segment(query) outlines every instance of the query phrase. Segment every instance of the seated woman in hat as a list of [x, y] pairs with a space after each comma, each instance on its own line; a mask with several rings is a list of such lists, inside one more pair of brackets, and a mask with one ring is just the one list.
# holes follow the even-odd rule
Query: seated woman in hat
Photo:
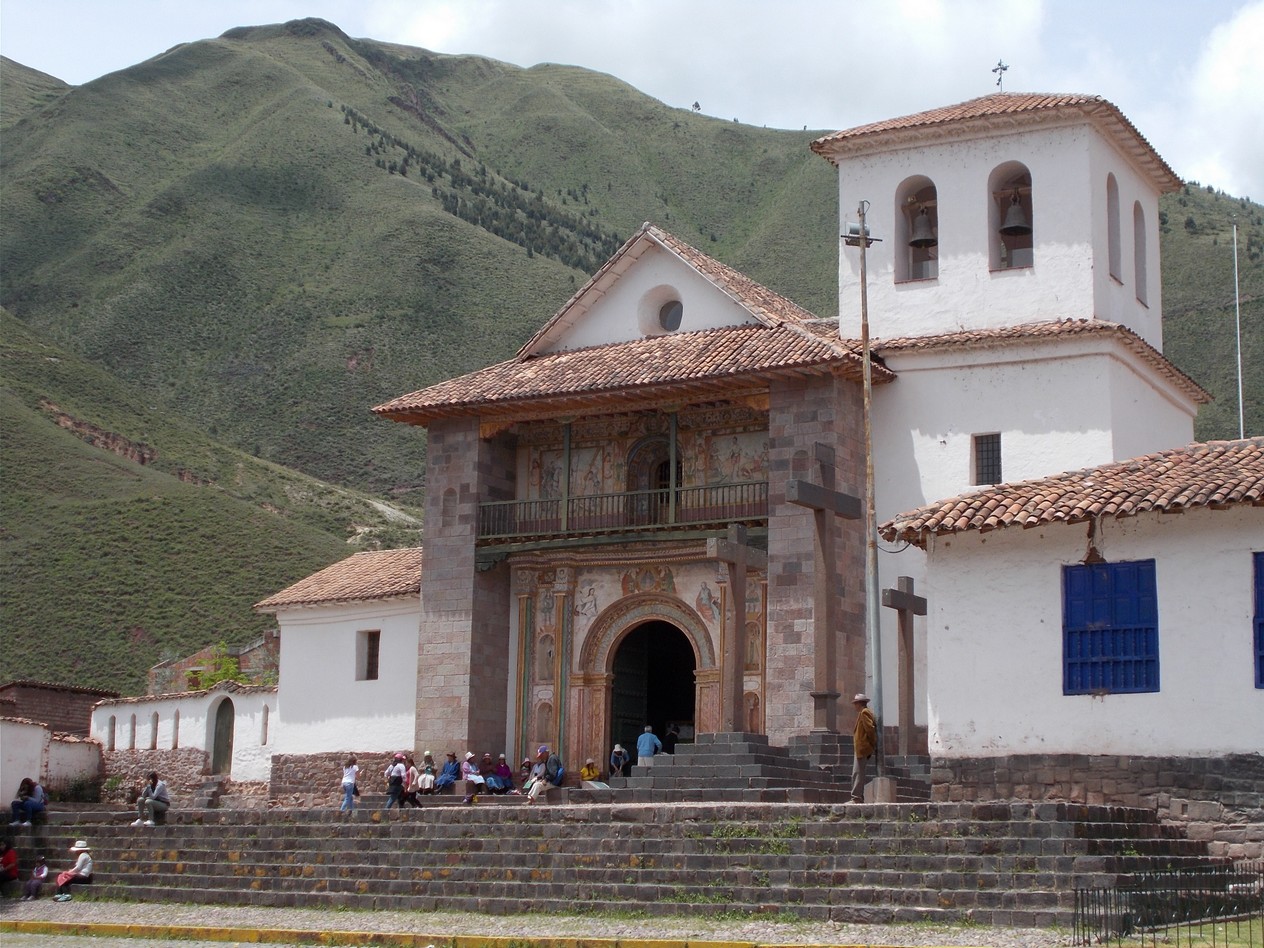
[[83, 840], [79, 840], [68, 850], [77, 856], [75, 865], [69, 870], [61, 873], [57, 876], [57, 894], [53, 897], [55, 902], [63, 902], [71, 900], [72, 896], [70, 890], [72, 883], [89, 884], [93, 881], [93, 862], [87, 842]]

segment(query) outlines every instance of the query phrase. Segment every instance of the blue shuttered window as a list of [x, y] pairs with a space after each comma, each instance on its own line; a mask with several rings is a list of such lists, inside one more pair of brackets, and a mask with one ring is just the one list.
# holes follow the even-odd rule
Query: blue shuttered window
[[1257, 552], [1253, 554], [1254, 564], [1254, 644], [1255, 688], [1264, 688], [1264, 553]]
[[1159, 664], [1155, 560], [1092, 564], [1063, 567], [1064, 694], [1157, 692], [1159, 688]]

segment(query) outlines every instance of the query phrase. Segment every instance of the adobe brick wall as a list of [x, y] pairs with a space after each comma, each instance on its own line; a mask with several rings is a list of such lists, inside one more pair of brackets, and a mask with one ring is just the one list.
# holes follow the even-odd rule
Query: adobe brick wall
[[3, 686], [0, 695], [15, 702], [5, 713], [43, 723], [52, 730], [82, 737], [90, 736], [91, 708], [103, 698], [118, 698], [118, 693], [112, 691], [19, 681]]
[[963, 759], [935, 758], [932, 762], [932, 800], [950, 802], [1017, 799], [1048, 800], [1154, 808], [1163, 820], [1182, 824], [1189, 838], [1208, 841], [1213, 855], [1249, 859], [1264, 859], [1264, 757], [1258, 754], [1203, 758], [1067, 755], [1013, 755], [1004, 757]]

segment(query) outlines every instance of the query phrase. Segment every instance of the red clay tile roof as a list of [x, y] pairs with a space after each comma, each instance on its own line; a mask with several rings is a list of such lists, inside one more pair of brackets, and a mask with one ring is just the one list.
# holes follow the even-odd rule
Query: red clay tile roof
[[227, 680], [221, 680], [208, 688], [179, 692], [172, 692], [123, 697], [98, 701], [93, 707], [99, 707], [132, 704], [139, 704], [159, 700], [167, 700], [175, 698], [187, 698], [206, 694], [217, 691], [227, 691], [236, 694], [250, 694], [275, 693], [279, 690], [276, 685], [259, 685]]
[[274, 612], [283, 607], [377, 600], [409, 595], [420, 595], [422, 560], [421, 547], [390, 550], [361, 552], [328, 567], [257, 603], [254, 609]]
[[118, 697], [120, 693], [112, 690], [27, 679], [14, 679], [0, 685], [0, 692], [13, 687], [37, 688], [58, 691], [68, 693], [89, 694], [104, 697]]
[[[488, 415], [523, 417], [573, 409], [576, 398], [589, 407], [624, 411], [664, 397], [720, 397], [745, 382], [756, 388], [772, 377], [836, 371], [858, 380], [862, 372], [858, 347], [838, 339], [836, 322], [832, 333], [821, 330], [819, 320], [801, 307], [647, 223], [527, 344], [514, 359], [396, 398], [372, 410], [385, 418], [423, 425], [444, 417]], [[658, 246], [677, 256], [751, 313], [757, 323], [664, 335], [579, 349], [533, 354], [551, 330], [606, 275], [631, 262], [649, 246]], [[882, 366], [875, 366], [875, 382], [894, 378]]]
[[970, 531], [984, 532], [1011, 526], [1034, 527], [1055, 523], [1078, 523], [1105, 517], [1121, 518], [1148, 512], [1177, 512], [1199, 507], [1218, 508], [1243, 504], [1264, 506], [1264, 437], [1243, 440], [1199, 443], [1103, 466], [1058, 474], [1047, 478], [990, 487], [901, 514], [881, 526], [880, 533], [887, 541], [904, 540], [924, 547], [931, 536]]
[[1113, 104], [1099, 96], [1079, 94], [1017, 93], [995, 93], [958, 104], [872, 123], [832, 133], [813, 142], [812, 150], [836, 164], [841, 158], [867, 152], [880, 145], [913, 143], [928, 130], [939, 129], [975, 133], [1039, 124], [1051, 117], [1079, 116], [1095, 125], [1129, 156], [1148, 172], [1162, 192], [1178, 190], [1183, 183], [1130, 121]]
[[1099, 320], [1070, 319], [986, 329], [970, 330], [934, 335], [890, 338], [874, 340], [871, 344], [873, 351], [880, 356], [905, 351], [946, 351], [985, 348], [1008, 344], [1017, 340], [1084, 335], [1112, 336], [1197, 404], [1207, 404], [1213, 399], [1211, 395], [1133, 331], [1119, 324]]

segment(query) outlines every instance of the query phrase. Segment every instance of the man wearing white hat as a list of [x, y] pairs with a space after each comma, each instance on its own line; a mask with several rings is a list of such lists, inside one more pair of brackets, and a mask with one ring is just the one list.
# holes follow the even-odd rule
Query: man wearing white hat
[[872, 711], [868, 706], [871, 699], [865, 693], [855, 694], [852, 702], [857, 714], [853, 735], [854, 757], [851, 792], [851, 803], [864, 803], [863, 793], [866, 782], [866, 775], [868, 760], [876, 750], [876, 720]]

